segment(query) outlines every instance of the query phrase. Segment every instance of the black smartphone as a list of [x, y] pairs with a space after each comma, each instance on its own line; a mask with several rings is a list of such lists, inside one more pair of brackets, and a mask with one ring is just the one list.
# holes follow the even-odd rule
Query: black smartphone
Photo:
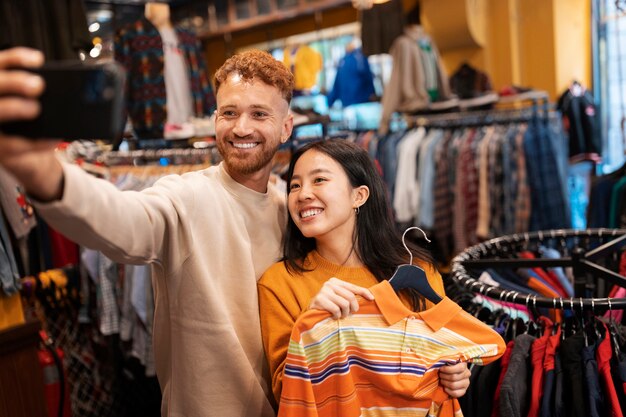
[[47, 63], [38, 69], [26, 69], [43, 77], [46, 86], [44, 92], [40, 97], [41, 111], [39, 116], [33, 120], [13, 122], [0, 124], [0, 130], [6, 134], [17, 135], [35, 139], [49, 139], [76, 140], [80, 139], [103, 140], [111, 142], [118, 140], [122, 135], [124, 127], [124, 93], [125, 71], [121, 65], [114, 61], [102, 63], [88, 64], [78, 61], [58, 61]]

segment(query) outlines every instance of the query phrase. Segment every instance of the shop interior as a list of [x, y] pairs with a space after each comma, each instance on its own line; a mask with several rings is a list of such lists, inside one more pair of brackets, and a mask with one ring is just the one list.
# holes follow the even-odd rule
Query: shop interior
[[[290, 109], [295, 121], [293, 133], [274, 158], [273, 179], [282, 183], [293, 151], [310, 142], [337, 138], [355, 142], [368, 151], [386, 183], [398, 232], [416, 226], [426, 232], [411, 231], [408, 238], [431, 251], [443, 276], [447, 295], [471, 314], [496, 329], [512, 347], [521, 335], [545, 336], [573, 334], [580, 328], [589, 337], [586, 348], [610, 339], [613, 352], [609, 370], [615, 387], [600, 383], [595, 401], [585, 399], [586, 415], [622, 415], [626, 408], [626, 375], [622, 348], [626, 349], [626, 103], [626, 0], [291, 0], [68, 0], [51, 5], [43, 0], [4, 0], [0, 6], [0, 50], [19, 45], [42, 49], [48, 61], [72, 60], [90, 64], [116, 63], [126, 71], [122, 122], [116, 137], [66, 142], [59, 151], [64, 159], [124, 190], [141, 191], [166, 175], [181, 174], [219, 164], [221, 157], [216, 146], [214, 73], [230, 56], [251, 49], [265, 50], [294, 73], [295, 90]], [[35, 212], [21, 186], [0, 170], [0, 265], [0, 275], [8, 271], [14, 282], [0, 285], [0, 415], [16, 417], [159, 416], [162, 398], [153, 358], [151, 316], [154, 312], [149, 267], [115, 263], [96, 251], [81, 247], [47, 225]], [[473, 368], [469, 392], [459, 400], [464, 416], [505, 415], [497, 399], [506, 374], [505, 356], [491, 365]], [[176, 88], [184, 93], [173, 99], [160, 74], [161, 88], [152, 87], [151, 59], [169, 59], [167, 47], [184, 52], [179, 71], [189, 74]], [[522, 369], [528, 376], [516, 404], [526, 412], [537, 409], [537, 398], [553, 398], [555, 388], [543, 379], [536, 385], [535, 350]], [[158, 29], [163, 14], [174, 38], [166, 39]], [[160, 38], [159, 54], [152, 56], [150, 36]], [[583, 397], [595, 398], [581, 385]]]

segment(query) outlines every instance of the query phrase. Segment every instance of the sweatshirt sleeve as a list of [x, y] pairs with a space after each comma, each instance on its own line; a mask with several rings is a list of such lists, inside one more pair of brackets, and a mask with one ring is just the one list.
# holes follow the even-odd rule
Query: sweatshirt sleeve
[[193, 236], [189, 221], [193, 211], [194, 193], [180, 176], [170, 176], [162, 178], [153, 186], [141, 192], [131, 191], [120, 191], [111, 182], [93, 177], [74, 165], [64, 164], [64, 192], [61, 200], [51, 203], [34, 203], [38, 212], [48, 223], [67, 237], [80, 245], [103, 252], [108, 258], [121, 263], [142, 264], [161, 260], [167, 255], [171, 267], [178, 267], [189, 255]]

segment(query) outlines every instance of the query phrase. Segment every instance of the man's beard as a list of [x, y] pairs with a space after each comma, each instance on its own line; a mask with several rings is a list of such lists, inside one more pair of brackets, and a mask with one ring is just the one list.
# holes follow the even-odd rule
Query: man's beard
[[[228, 167], [235, 172], [245, 175], [249, 175], [262, 169], [271, 162], [275, 154], [279, 144], [272, 148], [267, 148], [267, 142], [263, 141], [257, 141], [255, 136], [250, 137], [250, 140], [258, 143], [252, 154], [248, 151], [245, 156], [240, 155], [240, 151], [230, 145], [232, 136], [229, 136], [221, 141], [217, 141], [217, 147], [225, 162]], [[245, 141], [245, 139], [240, 139], [240, 141]]]

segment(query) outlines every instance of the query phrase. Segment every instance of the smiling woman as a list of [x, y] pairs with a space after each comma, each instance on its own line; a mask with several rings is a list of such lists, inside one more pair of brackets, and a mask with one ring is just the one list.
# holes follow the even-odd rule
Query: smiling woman
[[[346, 317], [359, 309], [357, 295], [371, 301], [372, 295], [368, 288], [392, 276], [396, 266], [408, 262], [408, 254], [395, 230], [390, 214], [386, 191], [383, 182], [367, 152], [356, 144], [343, 140], [328, 140], [308, 144], [294, 153], [287, 175], [289, 219], [283, 246], [284, 259], [270, 268], [259, 281], [259, 300], [264, 347], [269, 363], [275, 397], [279, 401], [282, 388], [281, 381], [291, 333], [296, 321], [307, 309], [327, 310], [334, 318]], [[411, 248], [418, 263], [426, 272], [428, 281], [438, 294], [444, 295], [442, 278], [431, 263], [429, 254], [419, 248]], [[406, 294], [405, 300], [410, 308], [419, 311], [431, 305], [416, 294]], [[461, 365], [461, 376], [467, 368]]]

